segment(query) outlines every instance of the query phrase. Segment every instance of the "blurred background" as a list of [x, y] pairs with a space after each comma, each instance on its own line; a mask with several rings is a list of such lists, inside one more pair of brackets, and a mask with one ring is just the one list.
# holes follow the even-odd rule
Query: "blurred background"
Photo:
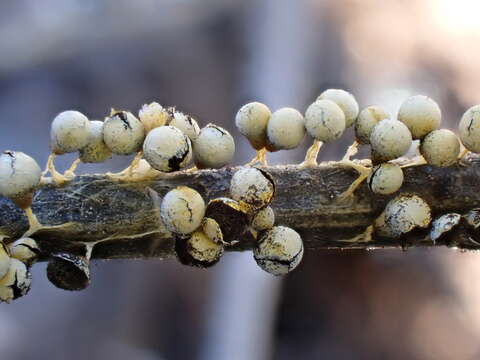
[[[253, 100], [263, 101], [273, 109], [290, 105], [302, 111], [327, 87], [345, 88], [354, 93], [362, 107], [373, 104], [383, 105], [394, 117], [399, 105], [409, 94], [426, 94], [434, 98], [443, 110], [443, 127], [455, 129], [462, 113], [469, 107], [480, 102], [480, 0], [342, 0], [162, 0], [19, 0], [0, 2], [0, 148], [25, 151], [44, 164], [47, 158], [50, 121], [61, 110], [76, 109], [96, 120], [108, 115], [110, 107], [137, 111], [143, 103], [157, 101], [165, 105], [174, 105], [197, 118], [204, 125], [211, 121], [232, 131], [237, 142], [236, 165], [248, 161], [255, 153], [235, 129], [233, 118], [240, 105]], [[218, 265], [207, 271], [180, 266], [176, 261], [115, 261], [94, 263], [91, 287], [77, 294], [56, 289], [46, 280], [44, 263], [33, 267], [33, 287], [29, 295], [9, 305], [0, 304], [0, 353], [2, 359], [139, 359], [198, 359], [202, 360], [247, 359], [480, 359], [479, 254], [443, 249], [412, 249], [405, 252], [397, 250], [307, 253], [299, 269], [281, 280], [259, 271], [250, 254], [227, 254]], [[339, 159], [353, 139], [351, 128], [342, 139], [321, 149], [320, 160]], [[80, 166], [80, 172], [102, 172], [124, 168], [131, 158], [117, 157], [105, 165]], [[274, 154], [269, 160], [274, 163], [300, 162], [309, 143], [306, 139], [302, 149]], [[63, 170], [75, 157], [66, 155], [58, 159], [58, 167]]]

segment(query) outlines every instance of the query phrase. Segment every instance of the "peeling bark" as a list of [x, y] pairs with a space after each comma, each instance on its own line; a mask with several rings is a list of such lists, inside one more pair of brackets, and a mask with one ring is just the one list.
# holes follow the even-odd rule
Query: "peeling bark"
[[[164, 258], [174, 255], [174, 239], [161, 223], [159, 216], [159, 206], [161, 199], [168, 190], [179, 185], [189, 186], [200, 192], [206, 201], [223, 196], [228, 196], [230, 178], [237, 168], [224, 168], [217, 170], [203, 170], [160, 175], [154, 179], [127, 182], [113, 181], [104, 175], [82, 175], [61, 187], [45, 185], [37, 191], [33, 204], [33, 211], [45, 228], [33, 235], [40, 245], [44, 260], [53, 254], [66, 253], [84, 255], [87, 247], [92, 249], [92, 258], [108, 259], [119, 258]], [[362, 235], [366, 229], [383, 210], [387, 202], [395, 195], [387, 196], [374, 195], [369, 191], [366, 183], [362, 184], [351, 198], [344, 200], [339, 199], [339, 195], [356, 179], [357, 173], [347, 165], [331, 162], [311, 168], [302, 168], [292, 165], [260, 168], [272, 174], [276, 185], [276, 194], [272, 204], [276, 217], [276, 223], [292, 227], [300, 233], [308, 250], [331, 249], [427, 246], [449, 246], [468, 249], [480, 249], [480, 238], [475, 229], [464, 221], [434, 242], [428, 236], [430, 229], [418, 230], [398, 239], [388, 239], [380, 237], [374, 233], [371, 238]], [[472, 156], [467, 163], [445, 168], [440, 168], [424, 165], [404, 169], [405, 180], [400, 192], [417, 193], [432, 207], [433, 218], [449, 213], [465, 214], [480, 204], [480, 192], [477, 187], [480, 180], [480, 159]], [[6, 198], [0, 198], [0, 232], [8, 243], [13, 241], [27, 231], [27, 221], [22, 211]], [[231, 248], [231, 250], [243, 250], [253, 243], [247, 240], [245, 248]]]

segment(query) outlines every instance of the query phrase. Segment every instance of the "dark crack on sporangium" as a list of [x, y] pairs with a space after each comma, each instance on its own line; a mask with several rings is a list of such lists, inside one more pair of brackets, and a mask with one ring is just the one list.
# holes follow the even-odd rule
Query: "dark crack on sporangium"
[[373, 193], [372, 185], [375, 175], [380, 169], [382, 167], [378, 166], [372, 173], [370, 176], [370, 178], [368, 182], [368, 186], [369, 188]]
[[209, 126], [216, 130], [222, 134], [222, 136], [227, 135], [227, 134], [224, 130], [219, 127], [215, 125], [211, 125]]
[[132, 128], [128, 120], [127, 113], [126, 115], [125, 111], [117, 111], [119, 112], [115, 112], [112, 116], [113, 117], [117, 116], [124, 124], [124, 126], [125, 130], [129, 130], [128, 129], [132, 130]]
[[171, 171], [178, 171], [181, 167], [182, 162], [183, 162], [188, 155], [189, 153], [188, 139], [186, 137], [185, 142], [186, 140], [186, 146], [180, 151], [175, 155], [168, 160], [168, 166]]
[[6, 150], [8, 151], [4, 151], [4, 154], [8, 155], [12, 159], [10, 163], [10, 166], [12, 171], [12, 175], [15, 174], [15, 167], [16, 159], [15, 152], [10, 150]]

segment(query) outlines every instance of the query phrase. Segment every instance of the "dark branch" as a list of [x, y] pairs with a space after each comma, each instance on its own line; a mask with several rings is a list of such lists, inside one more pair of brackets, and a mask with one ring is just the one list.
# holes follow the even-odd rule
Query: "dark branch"
[[[218, 170], [205, 170], [189, 173], [168, 174], [152, 181], [123, 183], [113, 182], [103, 175], [80, 176], [63, 187], [45, 186], [38, 191], [34, 200], [33, 209], [39, 220], [46, 228], [32, 235], [40, 244], [44, 257], [61, 252], [84, 255], [86, 244], [93, 245], [92, 258], [125, 258], [166, 257], [173, 255], [173, 240], [159, 220], [159, 204], [163, 195], [170, 189], [179, 185], [187, 185], [199, 191], [206, 201], [216, 197], [228, 196], [229, 182], [235, 168], [226, 168]], [[357, 173], [347, 166], [336, 163], [326, 163], [314, 168], [300, 169], [295, 166], [281, 166], [264, 168], [275, 178], [277, 192], [272, 205], [275, 211], [277, 224], [284, 224], [295, 229], [302, 235], [307, 249], [344, 248], [404, 247], [413, 246], [452, 246], [469, 249], [480, 249], [475, 231], [465, 226], [460, 226], [434, 244], [428, 237], [429, 230], [416, 231], [400, 239], [385, 239], [374, 234], [372, 240], [367, 242], [360, 236], [382, 211], [391, 196], [373, 195], [364, 183], [356, 192], [353, 198], [341, 201], [338, 197], [356, 177]], [[434, 217], [451, 212], [463, 214], [480, 205], [480, 193], [478, 186], [480, 179], [480, 163], [474, 158], [467, 164], [444, 168], [422, 166], [405, 168], [405, 182], [400, 192], [417, 193], [430, 204]], [[0, 197], [0, 230], [8, 243], [19, 237], [27, 228], [27, 221], [21, 210], [15, 207], [10, 200]]]

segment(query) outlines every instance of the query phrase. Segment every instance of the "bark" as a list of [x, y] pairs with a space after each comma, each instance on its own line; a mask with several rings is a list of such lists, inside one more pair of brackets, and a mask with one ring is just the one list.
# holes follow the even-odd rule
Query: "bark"
[[[39, 220], [46, 227], [31, 236], [38, 241], [42, 251], [42, 260], [60, 252], [84, 255], [86, 247], [92, 251], [92, 258], [106, 259], [121, 258], [165, 258], [173, 255], [174, 238], [162, 225], [159, 215], [159, 206], [162, 196], [170, 189], [179, 185], [189, 186], [199, 191], [206, 201], [221, 196], [228, 196], [229, 181], [236, 168], [225, 168], [217, 170], [204, 170], [163, 175], [151, 180], [125, 182], [113, 181], [104, 175], [82, 175], [61, 187], [46, 184], [38, 190], [34, 198], [33, 209]], [[429, 229], [417, 230], [399, 239], [383, 238], [374, 233], [370, 239], [361, 235], [365, 230], [383, 210], [386, 204], [393, 196], [382, 196], [371, 194], [365, 182], [358, 188], [353, 197], [342, 201], [339, 196], [357, 177], [356, 171], [344, 164], [331, 162], [312, 168], [301, 169], [293, 165], [262, 168], [272, 175], [276, 184], [276, 193], [272, 205], [276, 215], [276, 223], [292, 227], [300, 233], [308, 250], [332, 249], [425, 246], [449, 246], [467, 249], [480, 249], [475, 228], [462, 223], [434, 243], [429, 237]], [[464, 214], [478, 206], [480, 199], [478, 188], [480, 177], [480, 162], [475, 158], [470, 158], [469, 162], [446, 168], [419, 166], [404, 169], [405, 180], [400, 193], [416, 193], [430, 204], [434, 217], [453, 212]], [[27, 229], [26, 216], [8, 199], [0, 197], [0, 232], [8, 243], [22, 235]], [[230, 250], [245, 250], [253, 244], [251, 240], [244, 245]]]

